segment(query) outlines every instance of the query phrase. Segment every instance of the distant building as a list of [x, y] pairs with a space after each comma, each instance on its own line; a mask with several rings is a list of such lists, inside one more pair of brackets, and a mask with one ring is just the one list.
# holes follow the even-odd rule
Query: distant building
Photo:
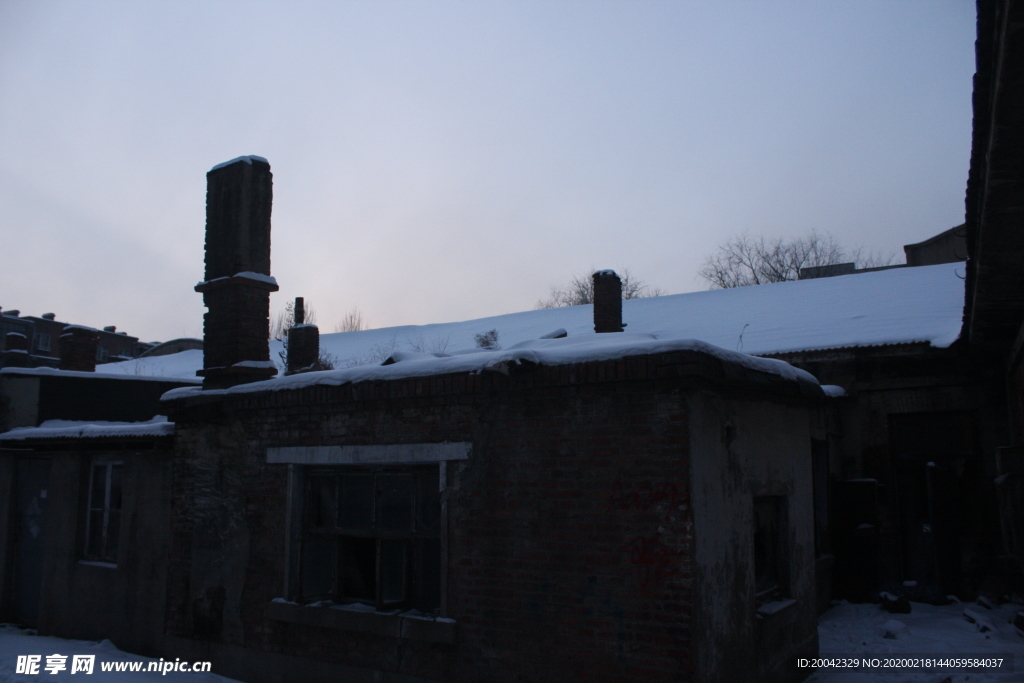
[[[23, 350], [27, 352], [21, 362], [14, 362], [0, 353], [0, 367], [10, 366], [21, 367], [59, 367], [61, 360], [61, 338], [70, 323], [57, 321], [54, 313], [45, 313], [41, 316], [21, 316], [19, 310], [0, 310], [0, 351], [16, 350], [7, 348], [7, 333], [23, 334], [25, 338]], [[96, 331], [95, 364], [102, 364], [126, 360], [138, 357], [157, 344], [140, 342], [138, 338], [117, 331], [115, 326], [108, 326]]]
[[896, 268], [936, 265], [948, 263], [963, 262], [967, 260], [967, 225], [959, 225], [921, 242], [903, 246], [907, 263], [867, 268], [856, 268], [856, 264], [852, 262], [802, 268], [798, 271], [800, 280], [878, 271]]

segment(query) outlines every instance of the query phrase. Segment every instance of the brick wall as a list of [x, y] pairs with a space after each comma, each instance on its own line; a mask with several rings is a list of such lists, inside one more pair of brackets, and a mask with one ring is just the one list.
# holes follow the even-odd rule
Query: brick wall
[[[170, 402], [177, 430], [167, 634], [199, 638], [428, 679], [449, 681], [684, 680], [692, 670], [690, 621], [692, 556], [686, 393], [724, 378], [720, 362], [701, 353], [676, 353], [642, 358], [556, 367], [510, 368], [510, 374], [459, 375], [229, 396], [216, 403]], [[470, 441], [474, 446], [469, 460], [448, 466], [447, 615], [459, 622], [455, 644], [431, 643], [268, 620], [266, 604], [284, 593], [287, 465], [267, 465], [266, 447]]]

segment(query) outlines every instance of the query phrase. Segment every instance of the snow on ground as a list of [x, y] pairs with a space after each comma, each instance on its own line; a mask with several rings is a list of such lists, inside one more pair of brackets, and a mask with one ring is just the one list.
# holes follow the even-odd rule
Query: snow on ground
[[[1009, 683], [1024, 681], [1024, 635], [1009, 622], [1016, 612], [1024, 609], [1024, 605], [1008, 603], [990, 610], [976, 604], [959, 603], [942, 607], [913, 602], [911, 614], [890, 614], [874, 604], [850, 604], [845, 602], [830, 609], [819, 620], [820, 656], [847, 655], [884, 659], [888, 656], [927, 655], [950, 657], [969, 655], [988, 657], [1012, 655], [1015, 659], [1014, 671], [1001, 673], [970, 673], [903, 669], [886, 671], [818, 670], [807, 679], [808, 683]], [[99, 683], [132, 683], [158, 680], [201, 683], [233, 680], [207, 673], [169, 673], [165, 676], [155, 673], [101, 673], [100, 662], [123, 661], [148, 663], [151, 659], [122, 652], [107, 640], [98, 643], [39, 636], [10, 625], [0, 625], [0, 683], [22, 683], [28, 681], [66, 681], [87, 680]], [[64, 671], [52, 676], [41, 669], [37, 676], [16, 675], [17, 655], [40, 654], [45, 665], [47, 655], [96, 654], [95, 674], [85, 679]], [[963, 617], [966, 608], [986, 619], [994, 630], [983, 632]], [[890, 623], [888, 627], [899, 633], [895, 639], [885, 638], [886, 622], [899, 621], [905, 629]]]
[[[230, 683], [235, 680], [211, 673], [186, 671], [169, 671], [165, 674], [158, 671], [145, 671], [151, 661], [159, 663], [163, 661], [123, 652], [118, 649], [108, 640], [98, 642], [62, 639], [53, 637], [35, 635], [32, 631], [5, 624], [0, 626], [0, 683], [56, 682], [121, 683], [152, 683], [159, 681], [170, 683]], [[18, 655], [41, 655], [36, 675], [17, 673]], [[73, 655], [91, 655], [95, 656], [92, 675], [81, 671], [71, 674]], [[52, 673], [46, 670], [47, 657], [54, 654], [66, 656], [64, 663], [66, 669]], [[102, 671], [103, 663], [128, 663], [121, 665], [130, 667], [134, 663], [141, 663], [140, 672], [120, 671]]]
[[[1024, 609], [1024, 605], [1008, 603], [990, 610], [973, 603], [958, 603], [942, 607], [913, 602], [911, 614], [889, 614], [878, 605], [844, 603], [830, 609], [819, 619], [819, 648], [822, 658], [829, 654], [884, 658], [890, 655], [932, 655], [946, 657], [970, 654], [984, 656], [1012, 654], [1016, 659], [1014, 673], [958, 673], [954, 671], [929, 671], [904, 669], [893, 671], [819, 670], [807, 679], [808, 683], [936, 683], [948, 680], [952, 683], [1003, 683], [1024, 681], [1024, 635], [1009, 622], [1016, 612]], [[965, 608], [987, 619], [995, 630], [983, 632], [963, 617]], [[907, 627], [894, 639], [885, 637], [886, 622], [894, 619]], [[889, 628], [897, 632], [903, 630], [894, 624]]]
[[[721, 290], [715, 290], [623, 301], [623, 317], [628, 332], [652, 335], [658, 339], [694, 339], [729, 350], [758, 355], [817, 349], [919, 342], [946, 348], [959, 337], [964, 301], [963, 263], [955, 263]], [[321, 334], [321, 348], [334, 357], [338, 369], [381, 362], [397, 351], [450, 354], [476, 348], [475, 336], [497, 329], [499, 345], [505, 349], [519, 343], [540, 338], [562, 327], [571, 337], [594, 336], [592, 305], [528, 311], [460, 322], [415, 326], [402, 326], [345, 333]], [[202, 351], [186, 352], [104, 365], [102, 371], [141, 375], [193, 378], [202, 365]], [[270, 357], [284, 371], [280, 356], [282, 344], [271, 341]]]

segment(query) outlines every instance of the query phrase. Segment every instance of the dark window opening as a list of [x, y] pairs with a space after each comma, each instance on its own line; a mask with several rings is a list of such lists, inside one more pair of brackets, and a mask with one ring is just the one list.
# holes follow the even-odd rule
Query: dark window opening
[[381, 610], [414, 608], [427, 613], [437, 613], [440, 607], [440, 513], [439, 466], [396, 468], [327, 468], [310, 470], [306, 478], [306, 499], [303, 536], [300, 557], [301, 597], [305, 601], [330, 599], [340, 603], [362, 602]]
[[828, 442], [823, 440], [812, 440], [813, 497], [815, 528], [815, 551], [816, 557], [831, 553], [829, 533], [829, 453]]
[[104, 461], [93, 463], [90, 472], [90, 483], [86, 525], [84, 557], [88, 559], [116, 563], [117, 559], [122, 505], [123, 462]]
[[786, 499], [782, 496], [754, 497], [754, 541], [755, 593], [759, 603], [767, 602], [787, 597], [789, 593], [788, 580], [788, 556], [786, 506]]

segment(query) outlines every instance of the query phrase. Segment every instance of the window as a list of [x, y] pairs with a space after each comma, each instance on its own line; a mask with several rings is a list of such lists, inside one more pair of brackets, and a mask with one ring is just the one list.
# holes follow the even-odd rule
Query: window
[[42, 351], [50, 351], [52, 340], [51, 335], [46, 333], [39, 333], [36, 337], [36, 349]]
[[91, 465], [84, 554], [87, 559], [116, 563], [117, 559], [122, 503], [123, 463], [118, 461], [97, 461]]
[[96, 351], [96, 360], [101, 362], [106, 361], [109, 357], [109, 351], [107, 347], [103, 345], [98, 345]]
[[754, 543], [755, 591], [759, 604], [788, 597], [788, 568], [787, 519], [786, 500], [784, 496], [765, 496], [754, 498]]
[[436, 613], [440, 608], [441, 556], [440, 531], [440, 478], [438, 465], [403, 467], [339, 467], [309, 468], [305, 484], [305, 506], [300, 554], [300, 596], [305, 601], [329, 599], [342, 603], [362, 602], [381, 610], [414, 608], [427, 613]]

